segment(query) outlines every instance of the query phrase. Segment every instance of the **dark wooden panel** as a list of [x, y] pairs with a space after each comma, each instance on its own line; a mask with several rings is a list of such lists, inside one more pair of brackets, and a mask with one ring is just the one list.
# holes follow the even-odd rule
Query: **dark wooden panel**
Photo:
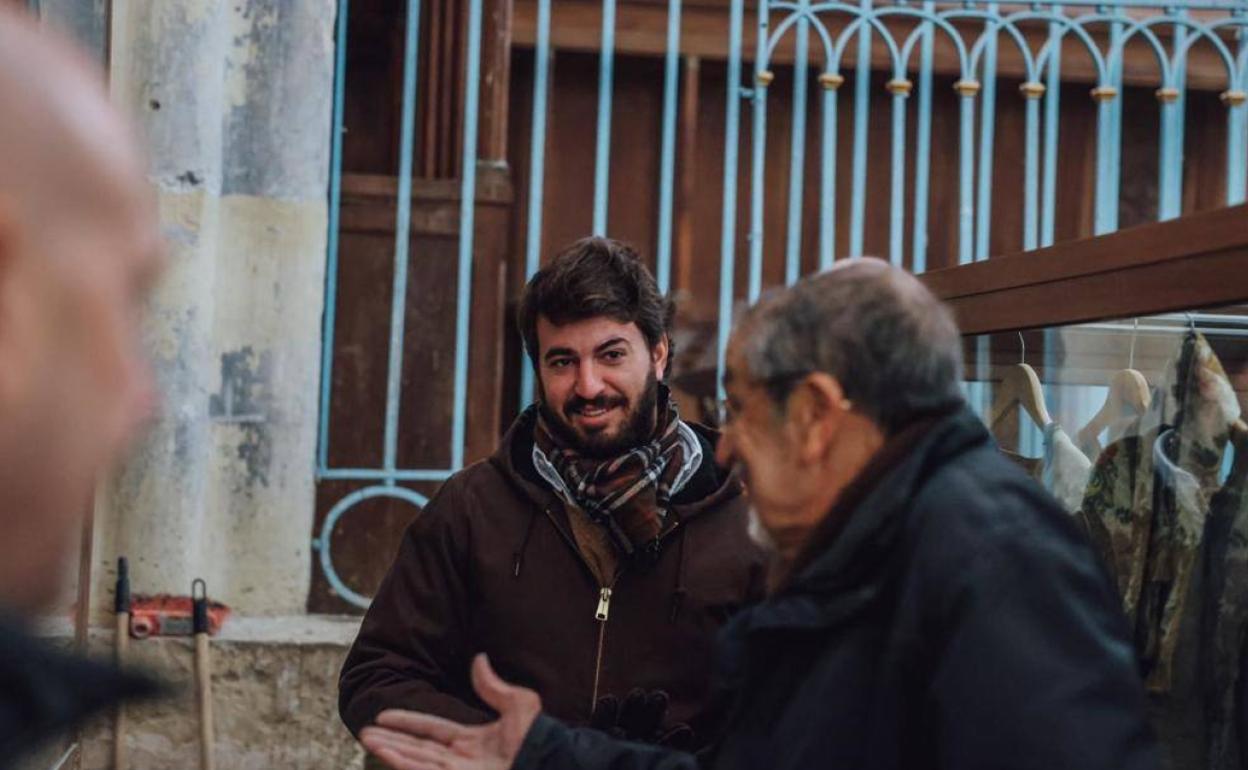
[[930, 288], [953, 306], [963, 333], [972, 334], [1049, 326], [1227, 304], [1248, 299], [1248, 282], [1240, 277], [1248, 273], [1248, 204], [1194, 214], [1177, 220], [1140, 226], [1097, 238], [1081, 240], [1030, 253], [995, 258], [985, 262], [930, 273], [921, 277]]
[[[339, 279], [330, 417], [330, 467], [381, 467], [394, 255], [396, 180], [391, 177], [347, 177], [344, 181]], [[402, 363], [397, 461], [400, 468], [449, 468], [452, 419], [460, 207], [458, 181], [417, 181], [413, 186], [405, 332]], [[469, 463], [493, 452], [500, 430], [502, 322], [506, 256], [510, 233], [511, 189], [505, 168], [484, 167], [479, 170], [470, 315], [466, 437], [466, 458]], [[349, 587], [366, 594], [375, 589], [390, 561], [378, 555], [392, 553], [405, 526], [417, 513], [411, 505], [384, 497], [364, 502], [335, 530], [333, 551], [336, 566]], [[315, 534], [333, 506], [349, 492], [368, 485], [360, 482], [318, 482]], [[349, 606], [331, 593], [318, 564], [309, 599], [310, 611], [349, 612]], [[412, 487], [431, 495], [437, 484]]]

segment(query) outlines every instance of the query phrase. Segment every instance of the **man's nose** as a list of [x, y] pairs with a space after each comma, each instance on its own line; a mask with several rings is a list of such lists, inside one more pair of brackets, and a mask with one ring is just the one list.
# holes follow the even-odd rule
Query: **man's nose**
[[576, 396], [586, 399], [591, 399], [600, 395], [604, 387], [603, 382], [593, 362], [583, 362], [578, 366], [575, 387]]

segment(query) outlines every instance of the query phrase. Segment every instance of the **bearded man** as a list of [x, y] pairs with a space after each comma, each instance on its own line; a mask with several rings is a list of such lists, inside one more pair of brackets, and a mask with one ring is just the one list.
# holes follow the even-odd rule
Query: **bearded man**
[[715, 464], [717, 433], [682, 420], [662, 379], [670, 366], [672, 307], [634, 251], [617, 241], [592, 237], [573, 244], [530, 280], [521, 299], [517, 322], [536, 374], [540, 397], [512, 425], [494, 456], [451, 476], [406, 532], [397, 556], [370, 607], [340, 676], [340, 715], [357, 736], [383, 709], [406, 709], [469, 723], [489, 722], [495, 713], [476, 696], [467, 675], [471, 657], [484, 651], [503, 675], [539, 692], [548, 712], [572, 724], [595, 726], [628, 739], [695, 746], [715, 733], [716, 718], [708, 708], [712, 636], [737, 608], [764, 593], [763, 554], [747, 536], [747, 505], [738, 481]]

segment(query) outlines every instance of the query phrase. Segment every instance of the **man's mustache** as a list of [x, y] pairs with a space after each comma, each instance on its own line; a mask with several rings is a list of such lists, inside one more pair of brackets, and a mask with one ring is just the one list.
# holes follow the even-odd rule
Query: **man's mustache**
[[591, 399], [587, 399], [574, 395], [565, 402], [564, 409], [565, 414], [569, 416], [579, 413], [587, 409], [596, 409], [603, 410], [616, 407], [627, 407], [629, 402], [624, 396], [609, 396], [605, 394]]

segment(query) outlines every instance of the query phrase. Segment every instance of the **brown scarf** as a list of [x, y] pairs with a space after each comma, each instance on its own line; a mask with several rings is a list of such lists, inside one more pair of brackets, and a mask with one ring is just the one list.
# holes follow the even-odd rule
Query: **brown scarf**
[[672, 488], [685, 463], [685, 449], [679, 434], [680, 420], [675, 403], [665, 389], [661, 389], [661, 400], [652, 440], [615, 458], [604, 460], [581, 456], [576, 450], [563, 445], [551, 431], [539, 409], [534, 435], [536, 446], [546, 457], [564, 482], [575, 503], [595, 522], [606, 530], [614, 546], [623, 556], [630, 557], [640, 548], [657, 555], [659, 536], [664, 530], [669, 511]]

